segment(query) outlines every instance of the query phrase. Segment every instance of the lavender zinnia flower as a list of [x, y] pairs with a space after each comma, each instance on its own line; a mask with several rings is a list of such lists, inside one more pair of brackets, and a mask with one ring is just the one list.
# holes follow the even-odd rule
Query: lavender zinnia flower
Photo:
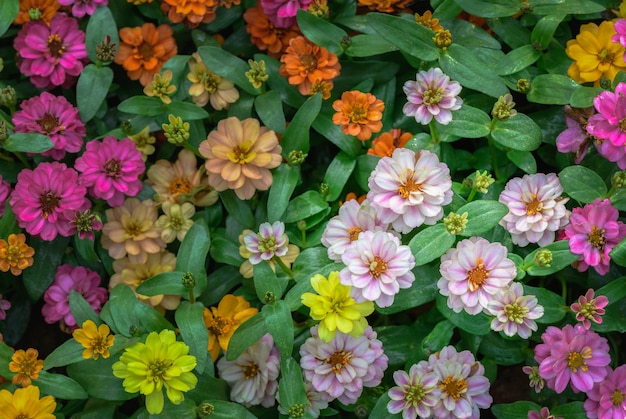
[[458, 96], [462, 88], [458, 82], [453, 81], [438, 68], [432, 68], [427, 71], [422, 71], [416, 74], [416, 81], [406, 81], [402, 89], [407, 96], [408, 103], [404, 104], [403, 111], [406, 116], [414, 116], [417, 122], [423, 125], [428, 125], [433, 118], [442, 125], [448, 125], [452, 119], [452, 111], [460, 109], [463, 102]]
[[440, 398], [441, 392], [437, 386], [438, 382], [438, 376], [428, 368], [428, 363], [422, 360], [420, 363], [412, 365], [408, 374], [404, 370], [394, 371], [393, 376], [396, 386], [391, 388], [388, 393], [391, 400], [387, 405], [387, 410], [392, 414], [396, 414], [402, 412], [403, 419], [428, 418], [432, 416], [432, 408], [436, 405]]
[[503, 331], [505, 335], [510, 336], [519, 335], [522, 339], [527, 339], [531, 336], [532, 332], [537, 330], [537, 325], [534, 320], [542, 317], [544, 313], [544, 307], [538, 304], [538, 299], [534, 296], [523, 296], [523, 285], [514, 281], [509, 288], [498, 292], [493, 300], [489, 301], [487, 309], [491, 315], [495, 316], [491, 323], [492, 330], [497, 331]]

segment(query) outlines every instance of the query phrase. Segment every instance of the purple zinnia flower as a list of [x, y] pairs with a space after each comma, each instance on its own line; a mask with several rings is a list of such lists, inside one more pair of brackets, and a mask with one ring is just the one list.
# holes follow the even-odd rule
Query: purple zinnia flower
[[423, 125], [428, 125], [434, 117], [436, 121], [443, 125], [449, 124], [452, 119], [452, 111], [460, 109], [463, 102], [458, 96], [462, 88], [458, 82], [450, 80], [448, 76], [444, 74], [440, 68], [432, 68], [427, 71], [420, 71], [416, 76], [416, 81], [406, 81], [402, 89], [407, 96], [408, 103], [403, 106], [403, 113], [408, 116], [414, 116], [416, 121]]
[[535, 411], [529, 411], [528, 414], [528, 419], [564, 419], [550, 414], [549, 409], [546, 407], [542, 407], [539, 412]]
[[574, 392], [586, 392], [592, 389], [593, 385], [604, 380], [608, 372], [608, 366], [611, 360], [609, 354], [609, 347], [606, 339], [591, 330], [587, 330], [581, 325], [566, 325], [562, 330], [550, 325], [542, 335], [543, 343], [535, 347], [535, 359], [539, 364], [539, 373], [546, 381], [547, 386], [558, 393], [562, 393], [570, 382]]
[[1, 293], [0, 296], [0, 320], [5, 320], [6, 318], [6, 311], [10, 309], [11, 305], [10, 301], [3, 299], [3, 295]]
[[592, 389], [586, 393], [588, 398], [583, 405], [589, 419], [621, 419], [626, 417], [626, 365], [621, 365], [611, 372], [611, 369], [603, 381], [596, 383]]
[[487, 311], [495, 317], [491, 322], [491, 329], [495, 331], [503, 331], [505, 335], [512, 337], [517, 334], [523, 339], [527, 339], [531, 336], [532, 332], [537, 330], [537, 325], [534, 320], [542, 317], [544, 313], [544, 307], [538, 304], [538, 299], [534, 296], [523, 296], [524, 289], [521, 283], [513, 282], [508, 289], [504, 289], [498, 293], [487, 305]]
[[32, 235], [39, 235], [43, 241], [51, 241], [59, 234], [63, 236], [70, 236], [70, 222], [73, 218], [75, 210], [86, 210], [90, 205], [86, 197], [86, 188], [78, 183], [78, 173], [64, 164], [57, 162], [42, 162], [34, 170], [24, 169], [18, 174], [18, 180], [10, 199], [11, 204], [19, 226]]
[[452, 200], [452, 183], [448, 166], [439, 160], [436, 154], [426, 150], [416, 152], [403, 148], [397, 148], [390, 157], [382, 157], [371, 174], [368, 181], [369, 191], [367, 198], [371, 205], [376, 211], [381, 222], [392, 224], [393, 229], [401, 233], [408, 233], [414, 228], [423, 224], [432, 225], [443, 217], [443, 206], [449, 204]]
[[255, 265], [264, 260], [268, 261], [272, 259], [276, 256], [281, 257], [286, 255], [288, 251], [289, 240], [285, 232], [285, 226], [281, 221], [277, 221], [272, 224], [266, 222], [259, 225], [259, 233], [250, 232], [243, 237], [243, 241], [246, 248], [251, 254], [249, 258], [250, 263]]
[[626, 132], [622, 129], [623, 122], [626, 118], [626, 83], [621, 82], [617, 85], [614, 92], [604, 91], [594, 98], [594, 106], [598, 113], [589, 118], [587, 126], [587, 131], [592, 135], [600, 139], [609, 140], [614, 146], [623, 146], [626, 142]]
[[264, 407], [272, 407], [275, 403], [275, 397], [278, 387], [278, 378], [280, 370], [280, 355], [269, 332], [232, 362], [223, 357], [217, 361], [217, 367], [220, 377], [228, 383], [231, 388], [230, 396], [232, 400], [247, 407], [260, 404]]
[[611, 205], [610, 200], [598, 198], [592, 203], [586, 205], [582, 208], [573, 208], [569, 223], [565, 228], [565, 234], [569, 242], [569, 246], [572, 253], [580, 255], [578, 262], [578, 270], [582, 272], [587, 270], [591, 265], [599, 275], [605, 275], [609, 269], [610, 258], [609, 253], [626, 235], [626, 225], [618, 220], [619, 211]]
[[46, 322], [52, 324], [61, 321], [62, 328], [67, 331], [71, 331], [77, 328], [76, 320], [70, 309], [69, 300], [70, 293], [73, 290], [81, 294], [94, 310], [98, 314], [102, 306], [107, 300], [107, 292], [105, 288], [99, 286], [101, 282], [100, 276], [95, 272], [82, 266], [73, 266], [65, 263], [57, 268], [54, 281], [46, 291], [44, 295], [45, 304], [42, 308], [42, 313]]
[[0, 175], [0, 216], [2, 216], [3, 215], [6, 204], [7, 201], [8, 203], [8, 198], [11, 192], [11, 184], [7, 181], [2, 178], [2, 175]]
[[303, 370], [305, 382], [311, 383], [314, 389], [320, 393], [323, 399], [330, 401], [337, 399], [342, 403], [347, 405], [355, 403], [363, 391], [363, 387], [374, 387], [380, 384], [388, 363], [388, 357], [384, 354], [381, 342], [376, 339], [377, 335], [370, 326], [366, 328], [363, 335], [357, 338], [338, 332], [330, 342], [326, 342], [319, 338], [316, 325], [311, 330], [311, 335], [300, 348], [301, 359], [300, 364]]
[[58, 3], [63, 6], [72, 6], [71, 12], [73, 16], [77, 18], [81, 18], [87, 15], [91, 16], [98, 6], [108, 6], [108, 0], [58, 0]]
[[20, 31], [14, 41], [14, 46], [18, 54], [18, 65], [21, 73], [30, 78], [31, 82], [38, 88], [52, 88], [56, 86], [61, 86], [68, 88], [73, 84], [75, 79], [83, 70], [83, 62], [88, 59], [85, 43], [85, 33], [79, 30], [77, 21], [62, 13], [57, 13], [51, 20], [49, 26], [41, 20], [27, 22]]
[[499, 243], [492, 243], [480, 237], [471, 237], [458, 243], [456, 248], [450, 249], [441, 257], [440, 272], [442, 276], [437, 283], [441, 294], [448, 297], [448, 306], [457, 313], [463, 310], [472, 315], [477, 314], [482, 311], [486, 311], [489, 303], [497, 293], [506, 288], [517, 275], [516, 268], [514, 262], [507, 258], [508, 249]]
[[523, 176], [523, 178], [514, 178], [508, 181], [498, 200], [507, 206], [509, 211], [499, 223], [511, 233], [513, 243], [522, 247], [532, 243], [537, 243], [542, 247], [554, 242], [557, 231], [568, 223], [569, 212], [564, 205], [570, 199], [561, 197], [563, 189], [556, 174], [552, 173], [548, 174], [538, 173]]
[[136, 144], [127, 138], [118, 141], [115, 137], [109, 136], [99, 141], [91, 141], [87, 143], [85, 153], [75, 161], [75, 167], [80, 173], [80, 183], [87, 187], [91, 196], [104, 199], [111, 207], [117, 207], [122, 205], [126, 196], [134, 197], [141, 191], [143, 186], [138, 177], [145, 171], [145, 165], [143, 161], [141, 152], [137, 150]]
[[401, 244], [400, 240], [392, 233], [380, 231], [375, 232], [365, 231], [360, 234], [358, 239], [353, 242], [351, 246], [346, 249], [342, 256], [342, 262], [347, 266], [339, 272], [340, 281], [344, 285], [352, 287], [351, 294], [356, 302], [371, 301], [375, 302], [381, 307], [389, 307], [393, 302], [395, 296], [401, 288], [409, 288], [416, 278], [411, 270], [415, 265], [415, 260], [409, 247]]
[[55, 96], [47, 92], [43, 92], [39, 95], [20, 102], [21, 110], [15, 112], [12, 119], [16, 133], [29, 133], [34, 132], [46, 135], [54, 144], [53, 148], [41, 154], [45, 156], [49, 156], [56, 160], [61, 160], [68, 153], [76, 153], [80, 151], [83, 145], [83, 138], [86, 134], [86, 129], [84, 124], [80, 119], [77, 109], [63, 96]]
[[582, 161], [587, 152], [590, 143], [592, 142], [593, 138], [586, 130], [587, 122], [590, 117], [595, 113], [593, 107], [585, 108], [573, 108], [566, 104], [564, 113], [567, 128], [557, 136], [556, 141], [557, 150], [562, 153], [575, 153], [575, 163], [578, 164]]
[[599, 296], [594, 299], [594, 290], [590, 288], [585, 295], [578, 298], [578, 301], [570, 306], [571, 310], [576, 314], [576, 320], [582, 323], [585, 329], [589, 330], [591, 326], [591, 321], [598, 324], [602, 323], [602, 316], [605, 312], [604, 308], [608, 305], [609, 301], [606, 296]]
[[260, 5], [270, 22], [277, 28], [287, 28], [297, 24], [296, 14], [299, 9], [306, 10], [312, 1], [313, 0], [260, 0]]
[[438, 376], [433, 372], [428, 370], [428, 363], [422, 360], [420, 363], [412, 365], [408, 374], [402, 370], [394, 371], [393, 376], [396, 386], [391, 388], [388, 392], [391, 401], [388, 402], [387, 409], [391, 414], [396, 414], [402, 412], [402, 419], [428, 418], [432, 416], [432, 408], [436, 405], [440, 398], [441, 392], [437, 386], [438, 382]]

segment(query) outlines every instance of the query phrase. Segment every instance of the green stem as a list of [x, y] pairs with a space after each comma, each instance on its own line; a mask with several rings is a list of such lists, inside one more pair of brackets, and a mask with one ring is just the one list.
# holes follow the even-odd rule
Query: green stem
[[196, 300], [194, 295], [194, 291], [193, 288], [191, 289], [189, 289], [189, 300], [191, 305], [195, 304]]
[[277, 263], [280, 268], [292, 279], [296, 278], [293, 272], [280, 258], [281, 257], [274, 256], [273, 260]]
[[433, 144], [438, 144], [440, 140], [439, 137], [435, 124], [435, 120], [434, 119], [429, 122], [429, 126], [431, 137], [431, 142], [435, 143]]
[[609, 199], [616, 191], [617, 190], [613, 185], [607, 193], [605, 197], [605, 198]]
[[500, 181], [500, 174], [497, 159], [495, 147], [491, 135], [489, 135], [488, 138], [489, 150], [490, 148], [491, 161], [496, 179]]
[[567, 288], [566, 279], [561, 275], [559, 275], [558, 278], [561, 283], [562, 291], [561, 295], [564, 301], [567, 301]]
[[468, 204], [470, 201], [471, 203], [474, 198], [476, 194], [476, 190], [474, 189], [473, 188], [470, 192], [469, 196], [468, 196], [467, 200]]
[[2, 153], [0, 153], [0, 159], [10, 162], [11, 162], [15, 161], [10, 157]]

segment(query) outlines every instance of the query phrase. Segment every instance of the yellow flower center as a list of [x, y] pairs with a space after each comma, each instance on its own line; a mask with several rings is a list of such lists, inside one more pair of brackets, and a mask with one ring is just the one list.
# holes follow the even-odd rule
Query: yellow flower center
[[259, 251], [262, 252], [273, 252], [277, 250], [276, 238], [274, 236], [264, 237], [259, 236], [258, 247]]
[[585, 318], [590, 320], [593, 319], [596, 314], [595, 298], [581, 305], [580, 308], [579, 313]]
[[152, 374], [152, 380], [155, 382], [162, 380], [163, 380], [163, 376], [166, 372], [169, 366], [169, 364], [164, 361], [158, 361], [150, 364], [149, 363], [149, 368]]
[[179, 230], [183, 227], [184, 223], [184, 219], [180, 216], [170, 216], [169, 222], [169, 226], [174, 230]]
[[489, 276], [489, 272], [485, 269], [483, 263], [482, 258], [476, 258], [476, 266], [467, 272], [467, 279], [469, 284], [469, 290], [473, 292], [477, 290], [480, 286], [484, 284], [486, 280]]
[[413, 177], [414, 172], [411, 170], [407, 170], [406, 181], [402, 183], [398, 189], [398, 193], [403, 199], [407, 199], [411, 193], [417, 191], [421, 191], [421, 184], [416, 183]]
[[152, 47], [150, 44], [144, 42], [138, 47], [138, 51], [144, 61], [146, 61], [150, 60], [153, 56], [153, 52]]
[[583, 372], [587, 372], [588, 368], [586, 360], [592, 358], [592, 351], [590, 347], [586, 346], [579, 352], [572, 352], [568, 353], [567, 360], [568, 367], [572, 372], [576, 373], [579, 369]]
[[609, 49], [603, 48], [598, 55], [598, 60], [599, 58], [600, 63], [605, 64], [612, 63], [614, 60], [614, 54], [608, 50]]
[[314, 54], [304, 54], [299, 56], [301, 64], [304, 68], [307, 73], [312, 71], [316, 69], [318, 64], [318, 60]]
[[171, 181], [168, 187], [168, 193], [174, 195], [178, 194], [187, 193], [191, 190], [191, 184], [186, 178], [182, 177], [177, 177]]
[[108, 349], [111, 345], [108, 344], [108, 341], [107, 336], [98, 335], [97, 337], [90, 340], [90, 346], [94, 353], [100, 354], [104, 354]]
[[422, 96], [423, 103], [426, 107], [427, 106], [435, 105], [442, 101], [443, 97], [441, 92], [441, 88], [435, 88], [433, 89], [428, 89], [424, 92]]
[[529, 309], [525, 306], [521, 306], [516, 303], [505, 305], [504, 310], [505, 314], [509, 320], [522, 325], [524, 319], [528, 313]]
[[377, 279], [387, 270], [387, 263], [378, 256], [375, 256], [374, 260], [371, 262], [369, 267], [370, 273], [373, 276]]
[[210, 332], [216, 336], [220, 336], [227, 333], [229, 330], [235, 323], [231, 318], [228, 318], [214, 315], [212, 319], [209, 320], [209, 324], [207, 327]]
[[251, 362], [247, 364], [242, 366], [241, 366], [245, 380], [249, 380], [253, 378], [259, 373], [259, 369], [257, 365], [255, 363]]
[[368, 108], [365, 103], [354, 103], [351, 107], [349, 112], [347, 114], [350, 123], [365, 124], [369, 121], [367, 120], [368, 112]]
[[605, 230], [603, 229], [599, 229], [594, 225], [591, 232], [589, 236], [589, 243], [598, 250], [603, 251], [606, 241], [604, 236]]
[[537, 213], [542, 211], [543, 206], [542, 202], [539, 201], [536, 194], [532, 194], [532, 199], [531, 201], [526, 203], [526, 214], [529, 215], [533, 215]]
[[345, 352], [345, 350], [341, 350], [333, 353], [330, 357], [326, 358], [325, 362], [331, 365], [333, 373], [339, 373], [345, 365], [347, 365], [353, 357], [352, 352]]
[[58, 63], [58, 58], [62, 56], [66, 49], [66, 47], [64, 46], [60, 37], [58, 34], [52, 34], [48, 36], [47, 48], [48, 46], [48, 51], [51, 57], [55, 58], [55, 63]]
[[15, 419], [31, 419], [30, 417], [25, 414], [21, 413], [17, 415]]
[[41, 128], [44, 134], [49, 134], [53, 133], [56, 128], [60, 131], [66, 130], [64, 126], [60, 125], [60, 121], [59, 118], [48, 113], [46, 113], [39, 119], [35, 121]]
[[421, 383], [410, 386], [405, 392], [405, 402], [414, 406], [417, 406], [422, 400], [426, 393], [424, 391], [423, 387]]
[[134, 238], [142, 234], [143, 232], [142, 224], [131, 221], [126, 228], [126, 238]]
[[121, 164], [120, 160], [116, 159], [111, 159], [107, 161], [106, 162], [104, 166], [104, 170], [107, 176], [110, 177], [118, 178], [120, 176], [121, 172]]
[[37, 363], [37, 358], [32, 359], [26, 358], [21, 361], [17, 363], [18, 368], [15, 372], [35, 379], [38, 374]]
[[203, 84], [204, 88], [208, 93], [213, 94], [218, 90], [218, 86], [221, 81], [221, 77], [207, 72], [200, 74], [199, 76], [200, 82]]
[[611, 401], [613, 406], [620, 406], [624, 401], [626, 395], [616, 388], [615, 390], [611, 395]]
[[59, 202], [61, 198], [57, 194], [50, 191], [46, 191], [40, 196], [39, 200], [43, 217], [46, 218], [58, 207]]
[[357, 226], [352, 226], [354, 227], [351, 227], [347, 230], [349, 235], [350, 240], [351, 242], [357, 240], [359, 235], [362, 230], [361, 228]]
[[234, 163], [243, 164], [249, 163], [256, 158], [256, 152], [250, 150], [252, 143], [251, 141], [246, 141], [241, 144], [237, 146], [227, 155], [230, 161]]
[[452, 376], [448, 376], [438, 384], [439, 389], [446, 393], [448, 396], [453, 398], [455, 402], [459, 400], [463, 395], [467, 389], [467, 382], [462, 378], [455, 380]]

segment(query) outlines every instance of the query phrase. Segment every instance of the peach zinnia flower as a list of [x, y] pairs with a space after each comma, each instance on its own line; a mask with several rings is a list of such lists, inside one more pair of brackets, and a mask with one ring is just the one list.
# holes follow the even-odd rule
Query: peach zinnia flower
[[247, 9], [244, 14], [243, 17], [246, 22], [246, 31], [250, 34], [251, 42], [257, 46], [260, 50], [267, 51], [269, 56], [279, 58], [285, 51], [291, 40], [302, 34], [296, 24], [286, 28], [277, 28], [270, 21], [268, 17], [263, 11], [259, 2], [257, 2], [256, 7]]
[[114, 60], [114, 62], [123, 66], [131, 80], [138, 80], [144, 87], [151, 83], [153, 75], [159, 72], [166, 61], [177, 54], [177, 46], [173, 37], [173, 32], [171, 27], [167, 24], [163, 24], [157, 27], [151, 23], [146, 23], [139, 27], [126, 27], [119, 30], [120, 40], [119, 50]]
[[34, 261], [33, 256], [35, 252], [33, 248], [29, 246], [25, 243], [26, 238], [24, 234], [10, 234], [7, 241], [0, 239], [0, 271], [5, 272], [10, 270], [13, 275], [16, 276], [20, 275], [24, 269], [33, 265]]
[[406, 132], [402, 133], [401, 129], [393, 129], [388, 132], [383, 133], [372, 142], [372, 147], [368, 150], [368, 154], [376, 155], [382, 157], [391, 157], [391, 156], [396, 148], [402, 148], [413, 136], [413, 134]]
[[267, 190], [272, 183], [273, 177], [269, 169], [279, 166], [282, 161], [281, 149], [275, 132], [263, 126], [255, 118], [249, 118], [242, 121], [235, 117], [220, 120], [216, 130], [212, 131], [199, 147], [199, 153], [207, 159], [205, 166], [209, 174], [209, 184], [220, 192], [229, 189], [233, 189], [239, 199], [251, 199], [256, 190]]
[[357, 90], [342, 93], [341, 99], [337, 100], [333, 103], [333, 109], [337, 112], [333, 115], [332, 122], [340, 126], [344, 134], [355, 136], [362, 141], [370, 140], [372, 133], [379, 132], [382, 128], [382, 112], [385, 107], [384, 103], [373, 95], [369, 93], [364, 93]]
[[44, 361], [37, 358], [39, 354], [36, 349], [30, 348], [25, 351], [21, 349], [16, 351], [12, 356], [9, 365], [9, 370], [17, 374], [12, 377], [12, 383], [15, 385], [20, 385], [23, 387], [27, 387], [31, 385], [32, 379], [36, 379], [39, 377], [39, 373], [43, 368]]
[[211, 106], [216, 110], [227, 109], [231, 103], [236, 102], [239, 98], [239, 93], [231, 81], [216, 74], [205, 65], [197, 52], [194, 52], [189, 63], [190, 72], [187, 76], [188, 80], [192, 82], [188, 92], [192, 97], [192, 101], [197, 105], [201, 107], [205, 106], [210, 101]]
[[216, 10], [219, 5], [219, 1], [211, 0], [162, 0], [161, 9], [167, 16], [170, 21], [174, 23], [178, 23], [182, 22], [187, 27], [195, 28], [201, 23], [209, 23], [216, 19]]
[[289, 46], [280, 60], [283, 63], [279, 70], [280, 75], [286, 77], [291, 85], [297, 85], [299, 92], [303, 95], [309, 95], [313, 83], [323, 81], [329, 81], [338, 76], [341, 68], [337, 55], [330, 52], [324, 48], [316, 45], [302, 36], [299, 36], [289, 41]]
[[52, 18], [57, 12], [60, 7], [60, 5], [57, 0], [19, 0], [19, 12], [13, 23], [17, 25], [22, 25], [32, 20], [31, 18], [31, 14], [39, 14], [39, 20], [49, 25]]

